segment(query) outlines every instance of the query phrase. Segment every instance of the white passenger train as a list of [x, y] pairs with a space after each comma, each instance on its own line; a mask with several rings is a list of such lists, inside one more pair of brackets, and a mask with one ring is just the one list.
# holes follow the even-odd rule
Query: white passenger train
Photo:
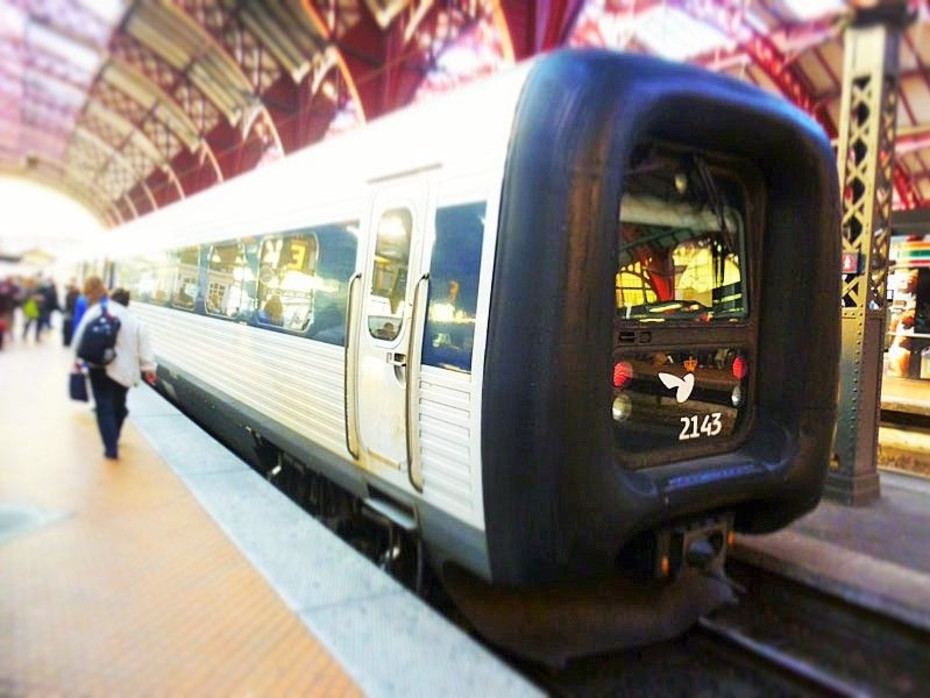
[[113, 283], [130, 289], [135, 310], [151, 328], [159, 364], [159, 389], [239, 446], [251, 447], [266, 469], [289, 468], [334, 482], [358, 505], [414, 533], [436, 570], [454, 567], [495, 586], [522, 588], [621, 573], [673, 579], [689, 567], [720, 566], [731, 530], [768, 531], [787, 523], [817, 504], [831, 454], [839, 347], [838, 188], [831, 148], [814, 121], [774, 96], [721, 76], [648, 58], [600, 52], [558, 52], [441, 99], [395, 113], [128, 224], [109, 236]]

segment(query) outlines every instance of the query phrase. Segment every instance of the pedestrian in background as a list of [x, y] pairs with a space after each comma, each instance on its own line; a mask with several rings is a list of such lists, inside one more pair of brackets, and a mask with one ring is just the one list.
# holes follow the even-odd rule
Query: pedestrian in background
[[18, 294], [18, 289], [11, 276], [0, 282], [0, 349], [2, 349], [5, 336], [9, 335], [11, 339], [13, 335], [13, 326], [14, 312], [16, 305], [16, 298]]
[[88, 306], [87, 297], [83, 292], [80, 292], [75, 302], [73, 322], [74, 332], [80, 324]]
[[[113, 361], [105, 366], [88, 366], [88, 373], [96, 406], [97, 425], [105, 448], [104, 457], [111, 460], [118, 460], [118, 443], [122, 427], [128, 412], [126, 401], [128, 390], [143, 378], [151, 384], [155, 381], [157, 367], [146, 327], [128, 308], [116, 302], [109, 302], [107, 290], [100, 277], [92, 276], [85, 281], [83, 288], [88, 307], [74, 333], [73, 343], [77, 350], [80, 346], [82, 336], [88, 325], [105, 311], [119, 319], [120, 325], [115, 344], [116, 355]], [[75, 368], [80, 369], [81, 361], [75, 356]]]
[[129, 307], [130, 293], [127, 289], [121, 287], [113, 290], [110, 294], [111, 299], [115, 302], [125, 307]]
[[45, 297], [40, 291], [35, 279], [28, 279], [24, 282], [22, 294], [23, 340], [26, 340], [31, 326], [35, 323], [35, 342], [41, 341], [41, 333], [43, 328], [41, 319], [42, 315], [42, 305], [45, 301]]
[[40, 304], [40, 324], [43, 330], [50, 329], [52, 325], [51, 321], [52, 313], [61, 310], [57, 288], [53, 277], [45, 281], [40, 280], [39, 287], [39, 293], [42, 297], [42, 301]]
[[67, 347], [71, 346], [74, 330], [76, 326], [75, 319], [76, 306], [80, 293], [73, 278], [69, 283], [66, 290], [64, 307], [62, 317], [62, 328], [63, 344]]

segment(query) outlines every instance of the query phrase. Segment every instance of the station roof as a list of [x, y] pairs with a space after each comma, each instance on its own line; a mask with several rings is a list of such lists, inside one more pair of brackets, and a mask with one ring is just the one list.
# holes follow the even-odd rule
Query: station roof
[[[427, 0], [140, 0], [0, 0], [0, 171], [21, 175], [55, 186], [87, 205], [108, 225], [116, 225], [367, 120], [539, 52], [565, 45], [608, 47], [697, 63], [778, 92], [814, 115], [832, 137], [840, 121], [844, 31], [855, 12], [853, 0]], [[930, 206], [930, 0], [909, 0], [912, 20], [901, 40], [894, 207], [904, 209]]]

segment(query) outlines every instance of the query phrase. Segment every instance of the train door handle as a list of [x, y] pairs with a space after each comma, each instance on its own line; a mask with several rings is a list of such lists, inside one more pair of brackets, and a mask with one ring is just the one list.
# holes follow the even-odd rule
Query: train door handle
[[386, 358], [387, 363], [398, 368], [402, 368], [407, 366], [407, 355], [399, 352], [388, 352]]

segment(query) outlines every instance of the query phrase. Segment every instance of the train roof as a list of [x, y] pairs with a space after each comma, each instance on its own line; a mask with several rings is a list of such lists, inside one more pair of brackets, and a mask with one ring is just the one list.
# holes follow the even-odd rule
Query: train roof
[[181, 245], [207, 239], [234, 238], [305, 226], [308, 208], [339, 219], [349, 211], [358, 211], [357, 201], [369, 183], [406, 173], [439, 168], [463, 175], [496, 170], [501, 176], [518, 97], [534, 60], [444, 96], [394, 112], [357, 129], [338, 135], [109, 231], [94, 248], [81, 250], [77, 257], [130, 254], [170, 243]]

